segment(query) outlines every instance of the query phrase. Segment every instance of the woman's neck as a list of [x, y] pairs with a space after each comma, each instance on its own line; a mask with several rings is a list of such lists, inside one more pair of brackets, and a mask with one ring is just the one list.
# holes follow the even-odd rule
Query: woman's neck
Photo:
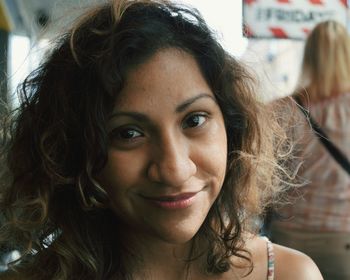
[[138, 264], [133, 270], [135, 279], [194, 279], [187, 276], [190, 274], [201, 274], [205, 271], [204, 267], [205, 260], [205, 256], [200, 256], [193, 261], [189, 261], [189, 259], [196, 255], [192, 240], [182, 244], [171, 244], [165, 241], [146, 235], [142, 235], [128, 234], [128, 247], [132, 249], [133, 255], [137, 256], [138, 261], [134, 262]]

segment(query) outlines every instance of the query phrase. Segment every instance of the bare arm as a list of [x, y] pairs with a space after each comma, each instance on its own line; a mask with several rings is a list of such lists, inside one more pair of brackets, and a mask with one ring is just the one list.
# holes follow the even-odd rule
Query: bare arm
[[275, 260], [275, 280], [296, 280], [294, 279], [303, 280], [324, 280], [318, 268], [311, 258], [304, 254], [298, 251], [282, 246], [274, 244]]

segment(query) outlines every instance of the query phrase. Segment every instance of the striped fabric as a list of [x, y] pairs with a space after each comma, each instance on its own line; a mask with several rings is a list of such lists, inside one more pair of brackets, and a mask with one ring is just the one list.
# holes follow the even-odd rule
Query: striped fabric
[[[299, 114], [298, 118], [302, 124], [296, 126], [293, 130], [293, 136], [298, 142], [299, 158], [296, 160], [304, 162], [298, 174], [301, 180], [306, 180], [307, 184], [303, 187], [299, 188], [293, 195], [293, 199], [290, 204], [281, 209], [279, 213], [286, 219], [280, 222], [274, 222], [277, 227], [299, 229], [305, 231], [332, 232], [350, 232], [350, 176], [339, 165], [333, 158], [311, 130], [305, 118], [299, 110], [293, 109], [294, 114]], [[336, 146], [350, 159], [350, 92], [330, 99], [326, 101], [310, 105], [310, 112], [313, 117], [319, 124]]]

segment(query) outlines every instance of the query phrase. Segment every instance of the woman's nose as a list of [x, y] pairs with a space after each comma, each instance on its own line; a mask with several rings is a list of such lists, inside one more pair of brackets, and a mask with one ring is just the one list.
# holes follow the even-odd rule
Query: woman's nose
[[181, 138], [172, 136], [173, 137], [167, 137], [160, 143], [155, 144], [155, 146], [152, 150], [151, 162], [148, 171], [148, 175], [151, 180], [165, 185], [172, 186], [181, 186], [185, 182], [192, 176], [197, 173], [197, 166], [193, 161], [190, 156], [190, 145], [186, 141], [182, 141]]

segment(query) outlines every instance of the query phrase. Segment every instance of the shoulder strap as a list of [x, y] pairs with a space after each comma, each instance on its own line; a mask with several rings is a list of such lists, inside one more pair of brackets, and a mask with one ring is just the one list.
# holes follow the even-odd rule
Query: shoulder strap
[[267, 257], [268, 261], [267, 266], [267, 280], [274, 280], [275, 268], [275, 257], [273, 247], [273, 245], [270, 240], [266, 237], [264, 237], [267, 243]]
[[331, 141], [326, 134], [310, 115], [308, 110], [304, 108], [299, 97], [300, 96], [294, 96], [295, 101], [296, 101], [299, 106], [300, 109], [309, 121], [315, 133], [318, 137], [319, 139], [333, 157], [348, 174], [350, 175], [350, 162], [345, 156]]

